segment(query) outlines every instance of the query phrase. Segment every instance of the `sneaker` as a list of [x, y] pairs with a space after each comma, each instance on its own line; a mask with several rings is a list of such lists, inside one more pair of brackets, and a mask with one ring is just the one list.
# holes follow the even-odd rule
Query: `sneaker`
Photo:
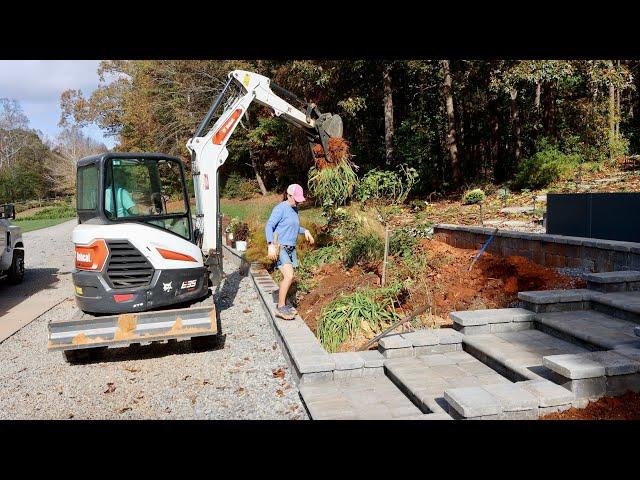
[[299, 313], [298, 312], [296, 308], [289, 304], [286, 304], [287, 307], [295, 314]]
[[276, 307], [275, 312], [276, 316], [286, 320], [292, 320], [294, 319], [296, 314], [295, 313], [290, 306], [286, 305], [282, 307]]

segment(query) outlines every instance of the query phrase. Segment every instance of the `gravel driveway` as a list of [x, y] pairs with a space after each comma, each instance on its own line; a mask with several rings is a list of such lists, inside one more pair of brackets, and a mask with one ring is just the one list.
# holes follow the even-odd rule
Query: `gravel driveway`
[[[72, 317], [77, 310], [74, 300], [65, 300], [0, 344], [0, 419], [303, 419], [307, 417], [285, 361], [249, 277], [241, 277], [234, 267], [227, 262], [227, 281], [221, 297], [221, 314], [224, 344], [221, 348], [205, 352], [193, 352], [188, 341], [109, 350], [93, 364], [68, 365], [60, 352], [49, 353], [46, 348], [48, 322], [53, 319]], [[56, 261], [60, 257], [41, 243], [45, 257]], [[59, 264], [47, 266], [65, 271], [68, 266], [63, 259]], [[52, 232], [43, 232], [43, 238], [51, 237]], [[52, 240], [51, 249], [59, 248]]]

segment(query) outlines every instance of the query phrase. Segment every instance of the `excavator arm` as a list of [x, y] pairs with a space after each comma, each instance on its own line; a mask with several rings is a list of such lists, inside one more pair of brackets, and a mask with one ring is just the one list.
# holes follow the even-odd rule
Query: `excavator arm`
[[[228, 156], [227, 143], [249, 107], [254, 101], [271, 109], [276, 116], [305, 131], [311, 144], [320, 143], [327, 159], [331, 160], [328, 150], [328, 144], [330, 137], [342, 137], [342, 121], [340, 116], [327, 113], [321, 113], [314, 104], [303, 102], [292, 93], [283, 88], [271, 83], [270, 79], [258, 74], [241, 70], [235, 70], [229, 73], [227, 83], [215, 100], [193, 136], [186, 144], [191, 154], [193, 179], [196, 202], [196, 222], [195, 227], [196, 241], [203, 250], [213, 284], [218, 285], [222, 278], [222, 237], [218, 171]], [[224, 109], [211, 128], [207, 129], [212, 120], [215, 116], [232, 84], [239, 87], [239, 93], [229, 99]], [[304, 112], [275, 93], [303, 105]]]

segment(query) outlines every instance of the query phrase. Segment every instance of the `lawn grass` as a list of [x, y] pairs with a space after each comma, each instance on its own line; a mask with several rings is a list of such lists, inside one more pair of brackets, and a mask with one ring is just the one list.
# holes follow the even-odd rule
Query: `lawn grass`
[[246, 221], [251, 218], [255, 218], [260, 221], [266, 222], [274, 205], [257, 204], [248, 200], [242, 203], [235, 203], [229, 204], [222, 200], [221, 203], [221, 210], [224, 215], [232, 218], [236, 217], [243, 221]]
[[[255, 221], [265, 224], [273, 208], [277, 205], [277, 201], [270, 203], [266, 203], [259, 197], [253, 200], [226, 202], [223, 198], [221, 201], [221, 209], [223, 214], [231, 218], [236, 217], [243, 221]], [[299, 212], [302, 225], [311, 223], [321, 225], [327, 222], [321, 214], [322, 212], [321, 208], [312, 205], [308, 205], [301, 208]]]
[[67, 221], [72, 219], [73, 217], [69, 218], [64, 218], [42, 219], [16, 220], [12, 222], [15, 225], [21, 227], [23, 233], [48, 227], [56, 225]]

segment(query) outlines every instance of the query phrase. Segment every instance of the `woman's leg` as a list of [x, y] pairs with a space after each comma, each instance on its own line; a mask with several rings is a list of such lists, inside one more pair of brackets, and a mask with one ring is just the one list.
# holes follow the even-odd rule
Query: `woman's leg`
[[282, 307], [286, 304], [286, 300], [289, 289], [293, 283], [294, 275], [294, 269], [292, 263], [286, 263], [280, 266], [280, 270], [283, 276], [283, 278], [280, 284], [279, 288], [278, 307]]

